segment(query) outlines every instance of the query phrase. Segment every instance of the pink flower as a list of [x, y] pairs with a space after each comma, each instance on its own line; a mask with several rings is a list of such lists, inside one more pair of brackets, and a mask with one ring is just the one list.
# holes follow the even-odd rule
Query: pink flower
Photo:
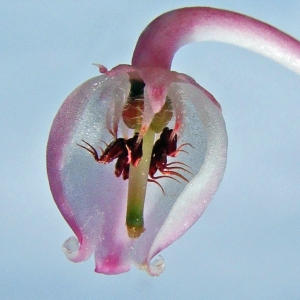
[[225, 169], [227, 146], [227, 136], [220, 106], [213, 96], [187, 75], [170, 71], [171, 63], [175, 52], [183, 45], [194, 41], [213, 40], [235, 44], [263, 54], [300, 73], [300, 42], [269, 25], [237, 13], [216, 9], [195, 7], [171, 11], [155, 19], [140, 36], [132, 60], [132, 65], [120, 65], [109, 71], [102, 65], [98, 65], [102, 75], [90, 79], [73, 91], [63, 104], [54, 120], [49, 138], [47, 152], [47, 167], [50, 185], [55, 202], [76, 236], [68, 239], [63, 246], [66, 257], [75, 262], [86, 260], [94, 253], [97, 273], [116, 274], [128, 271], [132, 262], [152, 275], [159, 275], [165, 268], [162, 258], [151, 262], [154, 257], [188, 230], [202, 214], [219, 186]]

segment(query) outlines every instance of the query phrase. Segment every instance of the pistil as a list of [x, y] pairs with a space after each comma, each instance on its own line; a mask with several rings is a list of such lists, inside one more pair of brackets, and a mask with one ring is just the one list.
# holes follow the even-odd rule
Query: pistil
[[136, 167], [131, 166], [130, 169], [129, 176], [128, 193], [127, 208], [126, 223], [128, 235], [130, 238], [135, 239], [137, 238], [145, 231], [143, 214], [144, 210], [144, 205], [147, 187], [149, 169], [150, 165], [152, 151], [155, 135], [155, 133], [150, 127], [147, 132], [143, 138], [143, 155], [141, 160]]

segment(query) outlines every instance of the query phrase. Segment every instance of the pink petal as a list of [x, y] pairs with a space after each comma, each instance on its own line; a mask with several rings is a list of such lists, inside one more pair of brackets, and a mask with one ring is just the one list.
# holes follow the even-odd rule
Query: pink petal
[[185, 126], [182, 137], [193, 144], [194, 148], [190, 153], [188, 160], [183, 161], [191, 166], [201, 166], [193, 168], [196, 173], [187, 186], [177, 194], [172, 195], [171, 190], [178, 190], [180, 186], [169, 181], [165, 197], [147, 197], [147, 209], [145, 210], [146, 232], [135, 242], [135, 255], [132, 260], [151, 275], [159, 275], [165, 266], [161, 259], [153, 265], [151, 263], [152, 258], [177, 239], [193, 225], [202, 214], [216, 191], [222, 179], [226, 163], [227, 138], [225, 124], [220, 110], [202, 90], [190, 84], [182, 83], [173, 83], [167, 95], [173, 98], [174, 94], [180, 93], [184, 102], [186, 113], [185, 118], [190, 118], [193, 113], [193, 121], [185, 120]]
[[128, 93], [129, 85], [128, 79], [120, 76], [114, 80], [114, 85], [110, 84], [111, 79], [104, 75], [89, 80], [76, 89], [65, 101], [59, 111], [53, 123], [49, 138], [47, 152], [47, 168], [51, 191], [56, 203], [62, 214], [78, 238], [78, 242], [72, 238], [66, 241], [63, 248], [68, 258], [76, 263], [88, 259], [95, 251], [96, 271], [111, 274], [124, 272], [130, 269], [129, 245], [131, 242], [127, 236], [124, 224], [126, 209], [126, 201], [127, 187], [125, 182], [117, 180], [114, 174], [113, 165], [98, 165], [89, 153], [77, 145], [83, 139], [94, 145], [101, 145], [100, 140], [109, 141], [113, 139], [105, 129], [105, 114], [109, 104], [111, 93], [118, 97], [122, 97]]
[[[226, 133], [220, 109], [211, 98], [188, 77], [178, 73], [179, 83], [173, 82], [168, 90], [168, 96], [181, 102], [185, 110], [184, 125], [180, 139], [180, 143], [192, 142], [194, 148], [188, 149], [189, 154], [180, 154], [172, 160], [182, 161], [191, 166], [194, 173], [199, 172], [184, 190], [185, 185], [169, 179], [163, 179], [159, 182], [164, 186], [166, 195], [154, 184], [148, 184], [144, 213], [145, 225], [146, 230], [138, 240], [132, 240], [128, 238], [125, 224], [128, 182], [114, 176], [114, 164], [101, 165], [96, 163], [89, 152], [77, 146], [84, 140], [95, 146], [101, 144], [101, 140], [108, 142], [112, 139], [106, 128], [106, 112], [114, 109], [110, 100], [113, 94], [120, 103], [124, 97], [128, 95], [129, 89], [128, 75], [119, 75], [114, 77], [100, 76], [89, 80], [78, 88], [66, 99], [54, 120], [49, 139], [47, 153], [47, 162], [50, 187], [57, 205], [77, 237], [68, 238], [62, 248], [69, 259], [75, 262], [86, 260], [94, 253], [96, 262], [96, 272], [115, 274], [128, 271], [132, 261], [140, 268], [144, 269], [152, 275], [159, 275], [163, 270], [164, 264], [161, 260], [153, 266], [150, 261], [157, 253], [175, 240], [189, 228], [203, 212], [220, 182], [224, 170], [226, 154]], [[185, 205], [185, 212], [181, 212], [181, 217], [176, 213]], [[174, 127], [175, 119], [169, 123]], [[187, 203], [191, 197], [195, 198]], [[203, 162], [202, 169], [198, 172]], [[175, 73], [169, 75], [174, 77]]]
[[132, 61], [132, 65], [138, 67], [147, 67], [149, 66], [170, 69], [173, 57], [176, 51], [185, 44], [197, 41], [216, 41], [233, 44], [259, 53], [273, 59], [294, 71], [300, 73], [300, 42], [279, 30], [267, 24], [244, 15], [229, 11], [205, 7], [191, 7], [170, 11], [160, 16], [150, 23], [141, 35], [135, 49]]
[[[164, 14], [152, 22], [141, 35], [132, 60], [133, 66], [121, 65], [109, 71], [100, 64], [99, 68], [105, 75], [91, 79], [79, 87], [66, 99], [54, 120], [49, 139], [47, 153], [47, 167], [50, 185], [56, 204], [76, 235], [65, 242], [63, 249], [68, 258], [75, 262], [86, 260], [94, 253], [96, 262], [96, 272], [108, 274], [116, 274], [128, 271], [132, 262], [152, 275], [159, 275], [165, 267], [162, 258], [150, 263], [156, 255], [186, 232], [202, 214], [219, 186], [224, 172], [226, 161], [227, 139], [225, 126], [220, 107], [214, 97], [188, 76], [169, 71], [174, 54], [183, 45], [193, 41], [214, 40], [242, 46], [272, 58], [295, 71], [300, 73], [300, 44], [297, 40], [266, 24], [243, 15], [222, 10], [207, 8], [185, 8]], [[148, 185], [144, 208], [145, 232], [136, 240], [128, 239], [125, 223], [126, 216], [127, 182], [114, 176], [114, 164], [98, 165], [89, 152], [78, 146], [84, 140], [96, 147], [112, 140], [109, 130], [115, 134], [122, 132], [121, 108], [125, 101], [130, 89], [129, 76], [143, 79], [146, 83], [145, 92], [145, 114], [142, 127], [147, 128], [154, 113], [160, 110], [164, 103], [166, 94], [174, 101], [174, 109], [177, 113], [167, 126], [174, 129], [180, 123], [179, 138], [180, 144], [192, 143], [193, 147], [188, 149], [189, 154], [181, 153], [171, 161], [180, 161], [192, 167], [193, 176], [189, 177], [190, 182], [185, 185], [169, 179], [161, 179], [166, 195], [154, 184]]]

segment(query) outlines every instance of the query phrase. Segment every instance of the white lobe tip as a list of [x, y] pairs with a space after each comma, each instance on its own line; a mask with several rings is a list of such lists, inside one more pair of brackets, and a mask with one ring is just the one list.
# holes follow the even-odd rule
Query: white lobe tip
[[163, 258], [161, 257], [163, 256], [159, 256], [152, 261], [151, 262], [149, 267], [151, 275], [158, 276], [164, 271], [165, 267], [166, 266]]
[[62, 249], [64, 253], [68, 259], [72, 260], [72, 258], [76, 257], [78, 253], [79, 249], [79, 243], [78, 239], [73, 236], [72, 236], [66, 240], [62, 246]]

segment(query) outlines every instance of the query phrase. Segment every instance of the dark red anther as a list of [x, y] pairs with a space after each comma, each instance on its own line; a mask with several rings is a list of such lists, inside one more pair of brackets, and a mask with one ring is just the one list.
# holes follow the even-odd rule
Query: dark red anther
[[143, 142], [143, 140], [140, 141], [142, 142], [137, 143], [138, 138], [139, 134], [138, 133], [134, 133], [136, 134], [131, 138], [127, 140], [126, 144], [131, 152], [131, 164], [136, 167], [141, 159], [143, 154], [142, 148]]
[[133, 137], [127, 140], [123, 138], [119, 138], [115, 140], [108, 145], [106, 143], [106, 149], [101, 151], [103, 155], [99, 156], [95, 148], [90, 144], [83, 140], [83, 142], [88, 146], [84, 146], [79, 144], [77, 145], [86, 150], [93, 155], [94, 159], [98, 162], [104, 164], [111, 163], [114, 159], [118, 159], [115, 166], [115, 175], [118, 177], [122, 176], [124, 180], [129, 179], [129, 174], [130, 164], [136, 167], [141, 159], [143, 154], [142, 147], [143, 141], [137, 143], [138, 137], [138, 132]]
[[109, 144], [102, 154], [99, 160], [99, 162], [104, 164], [112, 162], [115, 159], [121, 156], [126, 155], [127, 157], [126, 140], [123, 138], [119, 138]]
[[129, 172], [130, 164], [126, 161], [128, 161], [128, 159], [127, 155], [121, 155], [117, 160], [115, 167], [115, 174], [118, 178], [119, 177], [123, 174], [123, 180], [125, 180], [129, 178]]
[[[181, 162], [175, 162], [167, 163], [167, 156], [175, 157], [179, 151], [185, 151], [180, 149], [185, 145], [191, 145], [189, 144], [184, 144], [177, 148], [177, 134], [173, 135], [173, 129], [169, 129], [168, 127], [165, 127], [162, 132], [159, 139], [155, 143], [153, 147], [149, 171], [149, 176], [152, 178], [147, 181], [154, 182], [160, 186], [164, 193], [162, 186], [155, 180], [162, 178], [169, 178], [178, 181], [177, 179], [171, 176], [176, 176], [187, 182], [189, 181], [182, 175], [174, 170], [181, 170], [191, 174], [193, 174], [185, 168], [178, 166], [178, 164], [189, 168], [190, 167]], [[164, 175], [160, 176], [155, 176], [156, 171], [159, 171]]]
[[173, 131], [173, 129], [169, 129], [168, 127], [165, 127], [162, 132], [159, 141], [160, 147], [164, 148], [168, 156], [175, 156], [174, 153], [176, 153], [177, 147], [177, 134], [176, 134], [171, 138]]
[[[187, 182], [189, 181], [181, 174], [176, 171], [180, 170], [192, 174], [191, 172], [184, 167], [190, 168], [186, 164], [177, 161], [169, 163], [167, 161], [167, 156], [174, 157], [180, 152], [187, 152], [181, 148], [187, 145], [192, 146], [188, 143], [183, 144], [177, 148], [177, 134], [167, 127], [165, 127], [162, 132], [159, 138], [155, 143], [153, 147], [152, 152], [149, 170], [149, 179], [147, 181], [157, 183], [164, 193], [163, 187], [157, 182], [158, 179], [165, 178], [169, 178], [178, 182], [177, 177]], [[110, 163], [115, 159], [117, 159], [115, 166], [115, 174], [118, 178], [122, 175], [123, 180], [129, 179], [130, 164], [136, 167], [143, 156], [143, 152], [142, 148], [143, 144], [143, 140], [138, 142], [139, 133], [135, 133], [133, 137], [128, 139], [119, 138], [107, 145], [104, 151], [101, 147], [102, 155], [99, 156], [95, 148], [90, 144], [83, 140], [83, 141], [87, 146], [77, 144], [93, 155], [94, 159], [98, 162], [104, 164]], [[154, 176], [158, 170], [163, 174], [160, 176]]]

